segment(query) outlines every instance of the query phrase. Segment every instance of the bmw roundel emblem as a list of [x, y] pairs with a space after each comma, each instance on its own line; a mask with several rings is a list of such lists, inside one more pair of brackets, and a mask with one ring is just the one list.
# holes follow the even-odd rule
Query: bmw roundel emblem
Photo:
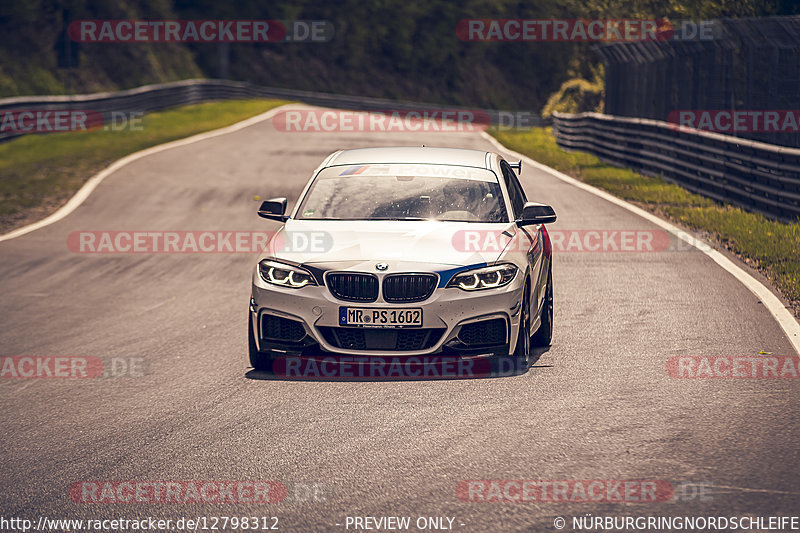
[[384, 271], [388, 269], [388, 265], [389, 264], [381, 262], [383, 263], [377, 263], [375, 266], [376, 269], [380, 271]]

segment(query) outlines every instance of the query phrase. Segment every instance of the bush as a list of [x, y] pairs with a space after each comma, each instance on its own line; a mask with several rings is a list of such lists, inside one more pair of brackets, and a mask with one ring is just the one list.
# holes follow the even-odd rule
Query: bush
[[553, 112], [567, 113], [572, 114], [590, 111], [603, 112], [604, 86], [604, 79], [602, 66], [594, 71], [593, 81], [580, 78], [573, 78], [564, 82], [557, 91], [550, 96], [541, 113], [542, 117], [551, 117]]

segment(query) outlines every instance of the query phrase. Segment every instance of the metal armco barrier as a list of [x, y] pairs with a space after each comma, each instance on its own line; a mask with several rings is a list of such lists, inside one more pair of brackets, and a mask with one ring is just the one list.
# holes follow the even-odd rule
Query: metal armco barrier
[[[603, 111], [611, 115], [667, 121], [670, 114], [682, 110], [741, 111], [760, 110], [799, 110], [800, 104], [800, 15], [752, 18], [727, 18], [705, 21], [674, 21], [672, 38], [639, 42], [616, 42], [598, 45], [595, 49], [605, 63], [605, 98]], [[794, 129], [781, 131], [731, 131], [732, 136], [783, 146], [800, 147], [800, 132]]]
[[631, 168], [645, 175], [659, 176], [698, 194], [726, 203], [737, 205], [747, 210], [761, 213], [771, 218], [784, 221], [797, 221], [800, 216], [800, 149], [784, 147], [712, 133], [679, 129], [677, 125], [655, 120], [611, 116], [595, 113], [585, 113], [573, 115], [554, 113], [553, 129], [558, 145], [565, 149], [588, 152], [614, 165]]
[[[28, 96], [0, 99], [0, 112], [14, 111], [87, 110], [99, 112], [107, 122], [114, 112], [151, 112], [179, 106], [217, 100], [254, 98], [273, 98], [304, 102], [313, 105], [343, 109], [384, 111], [457, 110], [466, 108], [428, 103], [417, 103], [365, 97], [257, 86], [249, 83], [224, 80], [184, 80], [177, 82], [144, 86], [124, 91], [68, 96]], [[492, 110], [478, 110], [485, 112], [495, 125], [501, 124], [501, 113], [521, 113]], [[524, 112], [529, 119], [526, 127], [543, 125], [544, 121], [536, 114]], [[17, 131], [0, 131], [0, 142], [25, 134]]]

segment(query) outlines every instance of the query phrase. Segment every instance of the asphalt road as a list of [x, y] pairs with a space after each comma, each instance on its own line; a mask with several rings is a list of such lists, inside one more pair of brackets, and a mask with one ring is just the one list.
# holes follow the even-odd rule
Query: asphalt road
[[[105, 180], [83, 205], [62, 221], [0, 245], [0, 355], [115, 357], [143, 362], [144, 376], [88, 379], [0, 379], [0, 422], [4, 435], [0, 466], [0, 514], [8, 518], [168, 518], [231, 515], [277, 516], [282, 531], [346, 531], [347, 516], [411, 516], [454, 517], [452, 528], [461, 531], [554, 531], [553, 518], [583, 515], [788, 515], [800, 509], [800, 420], [794, 412], [800, 396], [798, 379], [676, 379], [666, 374], [666, 362], [675, 356], [753, 356], [762, 351], [788, 356], [796, 355], [781, 330], [754, 295], [702, 253], [695, 250], [633, 253], [557, 253], [554, 260], [556, 302], [554, 343], [526, 372], [508, 377], [435, 381], [291, 381], [257, 374], [248, 366], [245, 330], [253, 254], [78, 254], [66, 245], [70, 232], [90, 230], [261, 230], [278, 226], [256, 217], [253, 196], [288, 196], [292, 203], [312, 171], [332, 150], [351, 147], [420, 144], [492, 150], [491, 145], [476, 133], [283, 133], [267, 121], [237, 132], [152, 155], [128, 165]], [[274, 504], [87, 504], [70, 500], [69, 485], [88, 480], [275, 480], [287, 487], [288, 497]], [[664, 502], [463, 502], [455, 491], [462, 480], [539, 480], [664, 480], [676, 488], [676, 495]], [[650, 230], [658, 228], [619, 207], [529, 167], [521, 174], [529, 199], [553, 204], [560, 218], [553, 230]], [[317, 497], [304, 497], [303, 487], [318, 484]], [[709, 483], [703, 498], [687, 488]]]

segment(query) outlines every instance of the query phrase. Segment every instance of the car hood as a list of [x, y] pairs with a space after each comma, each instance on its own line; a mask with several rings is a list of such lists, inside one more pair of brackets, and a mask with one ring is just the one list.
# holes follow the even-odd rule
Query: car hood
[[413, 268], [413, 264], [425, 263], [442, 266], [462, 266], [493, 262], [499, 258], [510, 237], [519, 231], [514, 223], [481, 223], [426, 221], [311, 221], [290, 219], [270, 240], [260, 259], [268, 257], [309, 265], [329, 265], [336, 263], [338, 268], [355, 268], [368, 261], [370, 270], [379, 262], [388, 263], [390, 270]]

